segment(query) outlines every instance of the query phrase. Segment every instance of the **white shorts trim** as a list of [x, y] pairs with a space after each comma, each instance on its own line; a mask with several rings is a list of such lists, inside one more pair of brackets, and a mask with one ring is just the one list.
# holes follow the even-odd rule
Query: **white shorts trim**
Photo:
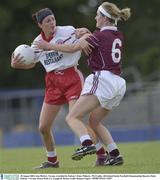
[[93, 94], [93, 95], [97, 96], [98, 99], [102, 107], [107, 109], [110, 110], [119, 105], [125, 93], [126, 89], [126, 83], [124, 79], [123, 78], [108, 71], [106, 71], [102, 70], [104, 71], [99, 71], [94, 74], [91, 74], [86, 78], [83, 89], [81, 93], [81, 95]]

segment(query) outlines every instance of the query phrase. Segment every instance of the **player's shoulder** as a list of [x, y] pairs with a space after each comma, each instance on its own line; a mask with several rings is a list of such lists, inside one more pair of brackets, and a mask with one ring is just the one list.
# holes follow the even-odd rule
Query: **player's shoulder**
[[92, 35], [92, 37], [98, 40], [102, 40], [100, 39], [103, 38], [103, 36], [100, 30], [95, 30]]
[[41, 35], [40, 34], [32, 41], [38, 41], [42, 39]]
[[123, 35], [121, 31], [117, 30], [104, 30], [106, 31], [102, 31], [102, 33], [100, 35], [102, 39], [105, 37], [108, 39], [113, 39], [118, 38], [123, 39]]

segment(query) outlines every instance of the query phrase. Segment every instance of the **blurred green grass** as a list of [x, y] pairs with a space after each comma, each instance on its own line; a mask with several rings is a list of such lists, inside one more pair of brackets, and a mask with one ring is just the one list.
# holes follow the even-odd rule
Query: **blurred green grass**
[[60, 174], [64, 173], [65, 174], [73, 173], [72, 174], [76, 173], [103, 174], [101, 173], [107, 174], [111, 173], [114, 174], [119, 173], [117, 174], [130, 173], [153, 173], [160, 174], [160, 157], [159, 152], [160, 146], [160, 142], [157, 141], [153, 142], [148, 142], [128, 143], [118, 144], [118, 145], [123, 156], [125, 161], [124, 165], [120, 166], [93, 167], [96, 159], [96, 155], [92, 155], [84, 157], [81, 161], [75, 161], [71, 160], [71, 156], [74, 151], [77, 147], [69, 146], [61, 146], [57, 147], [57, 152], [60, 163], [60, 168], [51, 168], [43, 170], [35, 170], [32, 168], [39, 165], [46, 160], [45, 148], [28, 148], [6, 149], [0, 149], [0, 173], [5, 173], [24, 174], [22, 173], [37, 174], [35, 173], [41, 174], [45, 173], [46, 174], [51, 173]]

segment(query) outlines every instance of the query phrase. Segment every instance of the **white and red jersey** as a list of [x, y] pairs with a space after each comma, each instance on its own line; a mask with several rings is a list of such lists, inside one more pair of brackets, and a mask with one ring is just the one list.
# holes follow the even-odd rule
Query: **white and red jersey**
[[[58, 51], [53, 51], [55, 50], [50, 51], [46, 51], [36, 50], [37, 60], [38, 63], [40, 61], [41, 63], [44, 67], [46, 71], [46, 72], [50, 72], [54, 70], [62, 70], [73, 66], [77, 66], [81, 55], [81, 51], [79, 51], [72, 53], [66, 53]], [[49, 41], [49, 43], [58, 44], [73, 44], [77, 43], [78, 40], [76, 38], [74, 33], [75, 29], [73, 26], [57, 26], [56, 29], [56, 31], [53, 38]], [[34, 41], [43, 40], [42, 34], [41, 34], [37, 36]], [[34, 48], [34, 45], [31, 46]]]

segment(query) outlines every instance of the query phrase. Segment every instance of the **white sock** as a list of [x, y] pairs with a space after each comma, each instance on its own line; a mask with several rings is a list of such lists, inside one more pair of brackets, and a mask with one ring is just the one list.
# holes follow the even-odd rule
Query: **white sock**
[[113, 143], [108, 144], [107, 148], [109, 152], [110, 152], [115, 149], [118, 149], [116, 143], [113, 142]]
[[81, 135], [80, 139], [81, 145], [85, 140], [89, 140], [87, 139], [91, 140], [90, 136], [87, 134], [82, 136]]
[[56, 151], [57, 150], [53, 151], [46, 151], [47, 155], [47, 157], [53, 157], [57, 156]]

